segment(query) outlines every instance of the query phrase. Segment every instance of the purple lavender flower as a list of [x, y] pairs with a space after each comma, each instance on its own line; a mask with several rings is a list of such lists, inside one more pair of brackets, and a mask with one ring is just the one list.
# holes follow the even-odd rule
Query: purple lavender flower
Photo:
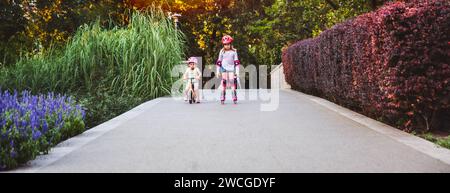
[[45, 133], [48, 131], [48, 125], [46, 120], [43, 120], [42, 128], [42, 132]]
[[41, 133], [39, 130], [33, 130], [32, 133], [32, 139], [35, 141], [40, 138], [42, 134]]
[[13, 149], [10, 153], [10, 157], [12, 158], [16, 158], [17, 156], [17, 152], [14, 150]]
[[[33, 96], [30, 91], [19, 92], [15, 91], [13, 93], [6, 91], [0, 91], [0, 129], [7, 128], [5, 133], [3, 129], [0, 134], [0, 144], [6, 144], [7, 148], [11, 149], [9, 157], [14, 159], [20, 156], [23, 150], [19, 150], [14, 146], [21, 146], [21, 144], [30, 140], [39, 140], [42, 136], [47, 134], [50, 129], [56, 129], [57, 133], [59, 129], [64, 127], [67, 120], [82, 118], [83, 121], [85, 117], [85, 112], [80, 106], [75, 104], [75, 102], [72, 98], [59, 94], [50, 93]], [[38, 148], [32, 149], [35, 151], [44, 151], [47, 146], [41, 145], [54, 143], [55, 136], [50, 135], [48, 138], [44, 138], [47, 142], [39, 143]], [[8, 166], [0, 164], [0, 170]], [[1, 159], [0, 163], [5, 163]], [[16, 137], [21, 139], [17, 141]]]

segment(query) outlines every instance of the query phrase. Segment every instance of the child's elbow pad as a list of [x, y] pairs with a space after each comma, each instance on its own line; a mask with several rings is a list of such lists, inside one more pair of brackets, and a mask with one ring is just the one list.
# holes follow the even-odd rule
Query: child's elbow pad
[[234, 62], [235, 66], [239, 66], [240, 65], [240, 61], [239, 60], [235, 60]]

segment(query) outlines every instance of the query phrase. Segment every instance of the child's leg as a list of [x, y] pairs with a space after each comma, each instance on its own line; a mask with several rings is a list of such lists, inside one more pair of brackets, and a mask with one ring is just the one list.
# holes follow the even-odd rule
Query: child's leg
[[232, 81], [232, 86], [231, 84], [232, 89], [233, 101], [237, 101], [237, 90], [236, 92], [237, 87], [237, 83], [235, 77], [234, 79], [234, 74], [235, 73], [231, 72], [229, 74], [229, 80]]
[[194, 90], [194, 93], [195, 97], [194, 95], [195, 101], [199, 101], [199, 91], [198, 90]]
[[190, 84], [186, 84], [186, 86], [184, 90], [184, 100], [187, 101], [188, 99], [188, 93], [190, 86]]
[[222, 88], [221, 97], [221, 101], [224, 101], [225, 100], [226, 92], [227, 84], [228, 74], [229, 73], [225, 72], [223, 73], [222, 74]]
[[196, 101], [199, 102], [200, 97], [199, 92], [199, 83], [197, 82], [198, 83], [194, 83], [194, 92]]

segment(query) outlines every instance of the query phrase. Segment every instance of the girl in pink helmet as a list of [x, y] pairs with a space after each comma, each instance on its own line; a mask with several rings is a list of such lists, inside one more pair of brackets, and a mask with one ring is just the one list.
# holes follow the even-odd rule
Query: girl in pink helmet
[[236, 93], [237, 85], [237, 77], [239, 76], [239, 72], [240, 62], [238, 58], [237, 50], [232, 47], [233, 38], [229, 35], [225, 35], [222, 39], [222, 43], [224, 47], [220, 51], [218, 59], [216, 63], [217, 69], [216, 73], [218, 77], [222, 76], [222, 80], [221, 85], [222, 85], [221, 100], [221, 104], [224, 104], [226, 93], [227, 83], [231, 85], [232, 89], [232, 98], [235, 104], [237, 103], [237, 91]]
[[187, 98], [188, 92], [191, 88], [191, 82], [191, 80], [195, 88], [192, 88], [194, 91], [194, 93], [195, 101], [193, 102], [200, 103], [199, 98], [199, 81], [201, 77], [201, 73], [198, 67], [196, 67], [196, 66], [198, 62], [197, 58], [193, 57], [190, 57], [188, 60], [188, 67], [185, 72], [183, 76], [183, 79], [187, 82], [185, 90], [185, 101], [187, 101], [188, 97]]

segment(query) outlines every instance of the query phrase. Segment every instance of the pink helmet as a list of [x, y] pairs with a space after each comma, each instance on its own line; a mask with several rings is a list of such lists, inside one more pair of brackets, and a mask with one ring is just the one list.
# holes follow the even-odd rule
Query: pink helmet
[[195, 57], [190, 57], [188, 60], [188, 64], [193, 63], [197, 64], [198, 62], [197, 58]]
[[231, 36], [227, 35], [225, 35], [224, 37], [223, 35], [222, 42], [224, 44], [229, 44], [233, 42], [233, 38]]

